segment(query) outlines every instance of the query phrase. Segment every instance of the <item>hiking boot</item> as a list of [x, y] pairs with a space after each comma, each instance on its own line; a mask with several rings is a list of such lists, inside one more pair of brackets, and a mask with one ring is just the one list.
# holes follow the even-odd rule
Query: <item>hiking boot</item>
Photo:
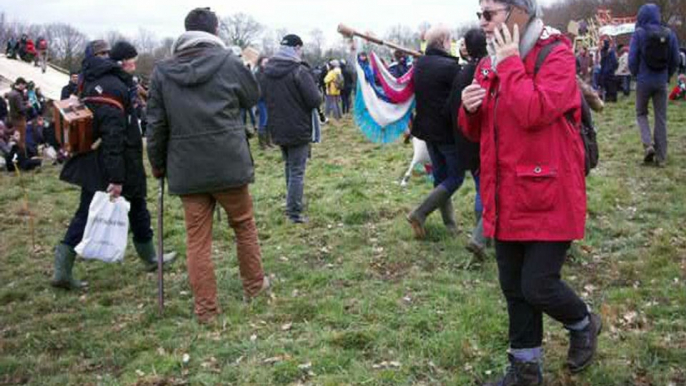
[[244, 290], [243, 299], [244, 303], [250, 303], [254, 299], [258, 297], [263, 294], [270, 294], [271, 292], [271, 284], [269, 278], [266, 276], [264, 276], [262, 285], [261, 287], [256, 293], [252, 295], [248, 294], [248, 292]]
[[276, 146], [273, 142], [272, 136], [271, 133], [268, 132], [266, 135], [266, 146], [269, 148], [275, 148]]
[[454, 237], [458, 235], [459, 233], [455, 218], [453, 205], [451, 199], [447, 199], [444, 204], [440, 206], [440, 210], [443, 222], [447, 229], [449, 234]]
[[[152, 272], [158, 269], [157, 253], [154, 244], [152, 240], [144, 243], [133, 242], [133, 244], [138, 255], [144, 265], [144, 270], [148, 272]], [[166, 266], [171, 263], [175, 260], [177, 255], [176, 252], [170, 252], [163, 255], [163, 265]]]
[[79, 281], [72, 276], [73, 265], [76, 257], [76, 253], [73, 248], [61, 242], [55, 249], [54, 274], [51, 282], [51, 286], [68, 290], [75, 289], [80, 289], [86, 287], [88, 283]]
[[544, 384], [540, 362], [524, 362], [516, 360], [512, 355], [508, 355], [510, 364], [503, 378], [496, 382], [488, 383], [484, 384], [484, 386], [535, 386]]
[[647, 164], [653, 163], [655, 156], [656, 153], [654, 147], [651, 145], [644, 145], [644, 163]]
[[567, 365], [572, 373], [577, 373], [585, 369], [591, 363], [597, 348], [597, 344], [598, 336], [602, 329], [602, 321], [599, 315], [592, 313], [589, 316], [589, 323], [583, 330], [577, 331], [570, 330], [570, 345], [567, 360]]
[[661, 159], [657, 157], [655, 159], [655, 166], [658, 168], [665, 168], [666, 166], [666, 161]]
[[310, 221], [309, 220], [306, 216], [300, 215], [295, 216], [289, 217], [289, 220], [294, 224], [306, 224]]
[[430, 194], [426, 197], [424, 201], [407, 216], [407, 220], [410, 224], [417, 239], [422, 239], [426, 237], [426, 231], [424, 226], [427, 216], [438, 208], [444, 205], [445, 202], [450, 199], [450, 194], [443, 186], [438, 186], [432, 190]]

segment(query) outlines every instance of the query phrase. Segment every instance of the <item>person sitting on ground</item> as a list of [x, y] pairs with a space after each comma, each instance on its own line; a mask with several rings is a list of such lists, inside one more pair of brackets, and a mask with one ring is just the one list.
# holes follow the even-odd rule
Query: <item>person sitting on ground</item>
[[[571, 372], [577, 373], [589, 366], [595, 356], [602, 320], [560, 277], [572, 240], [583, 239], [587, 217], [584, 150], [584, 142], [578, 131], [581, 114], [581, 96], [575, 73], [575, 59], [570, 41], [560, 32], [546, 26], [540, 16], [542, 12], [538, 0], [480, 0], [479, 22], [489, 41], [489, 56], [481, 61], [475, 73], [475, 82], [464, 89], [458, 123], [467, 137], [480, 142], [481, 190], [484, 205], [483, 222], [485, 236], [495, 238], [499, 283], [506, 301], [509, 318], [509, 367], [503, 379], [488, 385], [531, 386], [543, 384], [542, 366], [544, 314], [563, 324], [570, 334], [566, 363]], [[513, 13], [523, 16], [511, 29], [506, 22]]]
[[15, 162], [21, 171], [28, 171], [33, 170], [41, 166], [42, 162], [39, 158], [28, 156], [25, 150], [21, 145], [21, 133], [15, 129], [8, 144], [9, 148], [9, 153], [5, 156], [6, 168], [8, 172], [15, 172]]
[[28, 157], [35, 157], [40, 155], [40, 147], [46, 145], [44, 138], [45, 121], [44, 117], [39, 115], [28, 124], [27, 123], [26, 138], [26, 153]]
[[682, 100], [686, 100], [686, 74], [681, 74], [678, 76], [677, 85], [673, 89], [668, 98], [673, 101]]
[[18, 43], [15, 38], [14, 36], [10, 36], [8, 40], [6, 45], [6, 49], [5, 53], [7, 58], [12, 59], [16, 59], [17, 53]]

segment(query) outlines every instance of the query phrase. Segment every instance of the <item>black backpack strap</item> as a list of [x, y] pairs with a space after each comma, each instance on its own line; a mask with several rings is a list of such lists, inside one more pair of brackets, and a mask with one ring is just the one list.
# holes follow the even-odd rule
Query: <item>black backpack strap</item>
[[539, 71], [545, 61], [554, 48], [561, 43], [558, 39], [544, 46], [538, 54], [534, 69], [534, 75], [536, 75]]

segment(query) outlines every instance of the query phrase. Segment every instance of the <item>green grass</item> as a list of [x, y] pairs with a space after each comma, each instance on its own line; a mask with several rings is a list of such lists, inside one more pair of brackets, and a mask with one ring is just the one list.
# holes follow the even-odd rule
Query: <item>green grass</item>
[[[161, 320], [156, 313], [156, 275], [143, 273], [130, 246], [123, 264], [78, 261], [74, 273], [91, 284], [86, 292], [65, 292], [49, 287], [53, 248], [63, 235], [77, 203], [78, 190], [58, 180], [58, 168], [47, 166], [40, 173], [24, 175], [36, 227], [36, 250], [33, 254], [26, 219], [21, 215], [22, 193], [17, 177], [2, 173], [0, 185], [0, 384], [65, 385], [284, 384], [355, 385], [473, 384], [500, 374], [506, 364], [507, 318], [493, 259], [475, 269], [464, 246], [473, 221], [473, 183], [469, 179], [454, 198], [463, 235], [452, 240], [435, 214], [428, 220], [429, 240], [415, 241], [403, 217], [431, 188], [425, 177], [414, 177], [406, 190], [396, 184], [411, 158], [412, 148], [398, 143], [382, 147], [368, 143], [350, 121], [324, 127], [324, 144], [314, 146], [305, 184], [310, 224], [295, 227], [285, 221], [283, 167], [278, 151], [262, 152], [255, 147], [256, 181], [252, 188], [265, 268], [275, 279], [274, 298], [243, 305], [232, 233], [225, 221], [215, 225], [213, 251], [223, 312], [217, 324], [203, 327], [195, 322], [184, 258], [166, 273], [166, 313]], [[686, 383], [686, 161], [686, 105], [670, 105], [670, 162], [665, 170], [640, 166], [641, 148], [631, 101], [622, 100], [598, 117], [601, 163], [588, 179], [589, 211], [586, 239], [574, 246], [564, 274], [569, 283], [603, 314], [606, 328], [601, 337], [597, 363], [579, 376], [570, 376], [563, 367], [568, 337], [560, 325], [546, 318], [545, 373], [549, 385], [681, 385]], [[185, 231], [179, 198], [166, 200], [165, 244], [185, 254]], [[149, 204], [153, 217], [157, 214], [155, 183], [149, 180]]]

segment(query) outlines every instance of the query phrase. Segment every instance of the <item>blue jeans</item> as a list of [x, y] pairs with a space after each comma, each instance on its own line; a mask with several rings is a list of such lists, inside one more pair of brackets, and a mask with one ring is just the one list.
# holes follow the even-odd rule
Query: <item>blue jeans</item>
[[261, 98], [258, 102], [257, 106], [259, 118], [258, 131], [258, 135], [263, 135], [267, 134], [267, 121], [268, 117], [267, 108], [266, 102]]
[[241, 109], [241, 114], [243, 122], [247, 127], [247, 116], [249, 112], [250, 119], [253, 126], [254, 127], [256, 126], [256, 122], [255, 115], [252, 107], [248, 109]]
[[285, 165], [285, 174], [287, 189], [287, 203], [286, 214], [291, 220], [296, 219], [301, 215], [303, 208], [303, 203], [304, 181], [307, 161], [309, 154], [309, 143], [304, 145], [288, 146], [281, 146], [282, 155]]
[[[129, 225], [135, 242], [140, 243], [144, 243], [152, 240], [153, 234], [151, 223], [150, 214], [147, 208], [145, 198], [126, 198], [131, 203], [129, 214]], [[95, 193], [82, 188], [81, 193], [79, 206], [71, 221], [67, 231], [62, 242], [67, 245], [73, 248], [80, 243], [83, 237], [88, 217], [89, 207], [93, 198]]]
[[452, 195], [462, 184], [464, 180], [464, 171], [459, 163], [458, 152], [455, 144], [447, 144], [440, 142], [427, 142], [427, 148], [431, 159], [432, 167], [432, 171], [434, 182], [434, 187], [441, 185]]

